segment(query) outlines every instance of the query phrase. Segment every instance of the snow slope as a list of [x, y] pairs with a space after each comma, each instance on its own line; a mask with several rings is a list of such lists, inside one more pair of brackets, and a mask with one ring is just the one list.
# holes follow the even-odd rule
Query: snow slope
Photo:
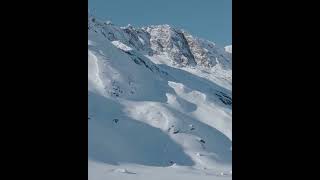
[[89, 179], [174, 179], [178, 178], [191, 179], [232, 179], [232, 95], [231, 91], [232, 83], [232, 65], [231, 52], [227, 52], [211, 42], [193, 37], [184, 30], [178, 30], [167, 25], [163, 25], [137, 28], [131, 26], [123, 27], [118, 27], [109, 22], [102, 22], [91, 16], [88, 19], [88, 110], [89, 150], [88, 157]]

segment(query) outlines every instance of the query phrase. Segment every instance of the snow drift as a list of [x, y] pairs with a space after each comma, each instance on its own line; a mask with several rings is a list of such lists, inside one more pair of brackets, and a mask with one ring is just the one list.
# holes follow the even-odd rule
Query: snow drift
[[[116, 179], [135, 178], [153, 176], [158, 173], [165, 172], [171, 174], [172, 179], [184, 176], [178, 172], [189, 172], [191, 177], [203, 176], [203, 179], [222, 178], [231, 178], [232, 154], [231, 148], [232, 144], [232, 68], [231, 47], [224, 49], [211, 42], [194, 37], [185, 31], [173, 28], [168, 25], [161, 25], [137, 28], [131, 26], [119, 27], [109, 22], [102, 22], [89, 15], [88, 22], [88, 101], [89, 151], [88, 155], [89, 167], [89, 179], [111, 178]], [[102, 169], [109, 169], [108, 174]], [[134, 177], [125, 177], [129, 175]]]

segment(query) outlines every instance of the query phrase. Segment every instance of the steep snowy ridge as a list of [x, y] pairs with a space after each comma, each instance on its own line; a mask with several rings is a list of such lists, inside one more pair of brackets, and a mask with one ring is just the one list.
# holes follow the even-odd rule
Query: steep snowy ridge
[[167, 54], [173, 61], [177, 65], [184, 66], [189, 65], [193, 66], [198, 65], [205, 67], [212, 67], [219, 63], [224, 65], [224, 69], [231, 69], [231, 62], [229, 61], [227, 53], [224, 49], [209, 41], [193, 37], [193, 36], [186, 31], [174, 28], [169, 25], [155, 25], [139, 28], [134, 28], [133, 26], [129, 25], [125, 27], [117, 27], [109, 21], [105, 22], [102, 22], [93, 17], [89, 17], [88, 22], [88, 29], [92, 29], [97, 32], [100, 32], [104, 36], [111, 41], [117, 40], [146, 54], [152, 55]]
[[211, 42], [194, 37], [185, 31], [176, 29], [168, 25], [161, 25], [138, 28], [129, 25], [125, 27], [119, 27], [109, 22], [102, 22], [89, 15], [88, 22], [88, 99], [89, 151], [88, 155], [89, 171], [89, 179], [152, 179], [174, 179], [178, 178], [223, 179], [231, 179], [232, 173], [232, 94], [231, 90], [232, 82], [232, 64], [231, 53], [224, 50]]

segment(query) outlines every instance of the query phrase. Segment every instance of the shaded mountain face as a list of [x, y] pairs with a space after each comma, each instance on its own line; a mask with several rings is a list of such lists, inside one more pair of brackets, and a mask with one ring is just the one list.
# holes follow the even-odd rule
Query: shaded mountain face
[[194, 37], [184, 30], [177, 29], [167, 25], [156, 25], [140, 28], [136, 28], [129, 25], [125, 27], [119, 27], [111, 23], [110, 21], [102, 22], [91, 16], [88, 19], [88, 28], [100, 33], [110, 41], [118, 41], [144, 54], [153, 55], [161, 55], [166, 54], [172, 59], [172, 64], [180, 66], [201, 66], [209, 68], [214, 66], [219, 62], [225, 70], [231, 70], [232, 62], [228, 52], [209, 41]]
[[220, 174], [224, 172], [230, 180], [232, 161], [232, 54], [230, 47], [222, 48], [209, 41], [194, 37], [186, 31], [177, 29], [167, 25], [160, 25], [137, 28], [130, 25], [123, 27], [118, 27], [109, 21], [103, 22], [90, 15], [88, 21], [88, 107], [89, 145], [88, 149], [89, 173], [91, 178], [113, 178], [112, 172], [97, 174], [96, 169], [107, 169], [114, 166], [121, 167], [130, 164], [134, 167], [143, 166], [145, 170], [148, 167], [193, 167], [197, 169], [194, 173], [199, 175], [198, 169], [208, 169], [212, 172]]

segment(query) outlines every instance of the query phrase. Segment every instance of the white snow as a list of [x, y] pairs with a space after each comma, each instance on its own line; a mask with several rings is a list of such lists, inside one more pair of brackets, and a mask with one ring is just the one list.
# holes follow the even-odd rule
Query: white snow
[[[150, 44], [145, 35], [139, 31], [126, 34], [123, 28], [119, 28], [111, 24], [100, 25], [98, 19], [94, 22], [89, 21], [88, 60], [88, 110], [90, 119], [88, 121], [88, 151], [88, 167], [90, 180], [106, 179], [119, 180], [132, 179], [139, 180], [176, 179], [181, 178], [185, 180], [198, 179], [232, 179], [232, 104], [228, 103], [231, 99], [232, 71], [228, 64], [231, 60], [221, 61], [212, 67], [208, 67], [189, 65], [181, 66], [172, 64], [172, 57], [165, 53], [148, 54]], [[171, 36], [170, 25], [158, 26], [160, 33], [153, 28], [154, 36]], [[138, 41], [130, 44], [125, 40], [136, 37]], [[106, 37], [107, 32], [112, 32], [114, 37]], [[209, 47], [214, 45], [206, 42]], [[132, 26], [126, 28], [134, 30]]]
[[145, 45], [145, 41], [140, 37], [138, 37], [140, 42], [144, 45]]
[[229, 46], [225, 46], [225, 51], [229, 53], [232, 53], [232, 45], [227, 45]]
[[211, 169], [200, 169], [192, 167], [180, 166], [175, 165], [166, 167], [152, 167], [148, 166], [127, 164], [120, 167], [112, 165], [89, 161], [88, 165], [89, 167], [89, 180], [103, 180], [107, 179], [114, 180], [175, 180], [179, 179], [188, 180], [197, 180], [195, 179], [204, 180], [231, 180], [233, 175], [226, 171], [222, 172]]
[[112, 41], [112, 44], [119, 48], [120, 49], [124, 50], [125, 51], [129, 51], [133, 49], [124, 44], [119, 41]]

